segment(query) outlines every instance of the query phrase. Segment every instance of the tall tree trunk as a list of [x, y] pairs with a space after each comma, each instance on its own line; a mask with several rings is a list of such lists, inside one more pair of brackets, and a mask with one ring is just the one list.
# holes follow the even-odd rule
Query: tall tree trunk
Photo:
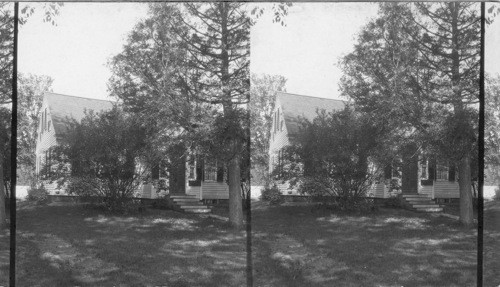
[[[462, 100], [461, 90], [459, 90], [461, 77], [460, 73], [459, 36], [458, 19], [459, 21], [459, 7], [460, 3], [455, 2], [453, 3], [448, 3], [450, 12], [452, 16], [452, 51], [451, 55], [452, 63], [452, 86], [454, 89], [454, 110], [455, 114], [460, 113], [464, 107]], [[463, 156], [459, 162], [458, 168], [459, 176], [460, 209], [460, 221], [463, 225], [468, 226], [472, 225], [473, 221], [473, 207], [472, 200], [471, 181], [470, 152], [464, 152]]]
[[229, 162], [228, 169], [229, 200], [229, 221], [234, 227], [240, 229], [243, 225], [243, 221], [242, 200], [241, 189], [240, 182], [241, 184], [240, 173], [240, 163], [239, 154], [235, 154]]
[[[228, 167], [229, 202], [229, 221], [234, 227], [240, 229], [243, 225], [243, 220], [242, 199], [241, 190], [240, 157], [242, 149], [238, 139], [233, 137], [230, 143], [232, 152]], [[228, 14], [229, 4], [222, 2], [218, 4], [221, 15], [221, 73], [222, 77], [221, 78], [223, 98], [223, 110], [226, 120], [232, 118], [234, 111], [234, 105], [232, 102], [231, 92], [229, 89], [230, 85], [229, 70], [229, 54], [228, 47], [231, 46], [228, 39], [229, 34], [228, 27]]]
[[471, 226], [473, 223], [473, 206], [472, 202], [471, 181], [470, 155], [468, 152], [460, 161], [458, 166], [459, 178], [460, 204], [460, 221], [463, 225], [467, 226]]
[[5, 190], [4, 180], [3, 169], [3, 160], [0, 156], [0, 228], [2, 228], [6, 227], [7, 223], [6, 219], [6, 211]]

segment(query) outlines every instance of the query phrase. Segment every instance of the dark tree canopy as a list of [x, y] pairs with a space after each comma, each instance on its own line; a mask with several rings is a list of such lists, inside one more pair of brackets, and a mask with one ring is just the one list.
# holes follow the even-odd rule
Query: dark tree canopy
[[372, 183], [381, 175], [386, 164], [386, 153], [384, 137], [387, 132], [386, 128], [378, 125], [368, 116], [355, 111], [349, 105], [342, 111], [327, 113], [323, 110], [318, 112], [317, 117], [311, 121], [301, 119], [301, 127], [294, 139], [294, 144], [285, 148], [283, 164], [274, 171], [274, 175], [281, 179], [289, 180], [292, 185], [297, 184], [300, 192], [318, 196], [331, 196], [345, 198], [360, 199], [365, 196]]
[[[47, 162], [42, 172], [42, 177], [59, 180], [60, 185], [69, 182], [69, 192], [80, 195], [87, 195], [105, 198], [107, 204], [111, 207], [132, 196], [143, 174], [144, 166], [148, 164], [149, 154], [147, 150], [146, 131], [142, 124], [134, 117], [122, 111], [119, 107], [115, 106], [112, 110], [96, 114], [90, 110], [80, 123], [73, 121], [62, 138], [60, 144], [51, 151], [51, 162]], [[80, 188], [80, 183], [89, 182], [85, 190]], [[78, 192], [84, 192], [84, 194], [78, 194]]]

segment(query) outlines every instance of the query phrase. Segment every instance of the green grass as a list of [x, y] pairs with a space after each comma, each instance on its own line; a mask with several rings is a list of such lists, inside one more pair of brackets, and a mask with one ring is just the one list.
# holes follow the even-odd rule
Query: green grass
[[464, 229], [451, 219], [395, 209], [384, 209], [372, 214], [361, 215], [351, 214], [335, 215], [323, 210], [319, 210], [304, 206], [298, 207], [282, 206], [270, 208], [256, 208], [253, 213], [254, 259], [256, 286], [475, 286], [476, 278], [476, 231], [472, 229]]
[[246, 263], [245, 232], [232, 231], [225, 223], [211, 219], [170, 211], [149, 211], [144, 214], [133, 216], [118, 216], [107, 214], [75, 205], [62, 205], [25, 209], [18, 212], [17, 286], [196, 286], [240, 286], [245, 284], [245, 269]]
[[[244, 231], [233, 231], [225, 222], [171, 211], [148, 210], [145, 214], [116, 216], [77, 205], [61, 205], [24, 208], [18, 212], [17, 286], [244, 286], [246, 282], [246, 239]], [[372, 214], [336, 214], [308, 206], [287, 206], [269, 207], [261, 203], [255, 203], [252, 213], [252, 249], [254, 286], [476, 286], [476, 229], [465, 229], [452, 219], [396, 209], [384, 209]], [[499, 285], [500, 259], [500, 204], [488, 206], [485, 212], [485, 286]]]
[[[10, 233], [8, 229], [7, 228], [5, 229], [0, 229], [0, 286], [8, 286], [9, 282], [9, 263], [10, 257], [9, 259], [10, 251]], [[10, 210], [7, 210], [7, 215], [9, 211]], [[8, 214], [7, 217], [9, 217]]]
[[484, 225], [483, 251], [484, 261], [483, 266], [484, 286], [500, 286], [500, 201], [491, 201], [485, 203], [484, 210]]

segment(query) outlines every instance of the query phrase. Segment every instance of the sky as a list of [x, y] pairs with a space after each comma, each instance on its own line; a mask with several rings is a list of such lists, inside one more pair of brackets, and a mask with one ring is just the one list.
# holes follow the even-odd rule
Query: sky
[[[342, 74], [338, 64], [340, 58], [352, 51], [358, 32], [369, 20], [377, 15], [377, 4], [369, 3], [351, 3], [295, 3], [286, 19], [286, 27], [273, 23], [269, 15], [260, 21], [252, 28], [251, 51], [251, 71], [258, 74], [262, 73], [274, 75], [281, 75], [288, 79], [286, 87], [287, 92], [312, 96], [331, 98], [339, 98], [340, 94], [338, 87], [340, 78]], [[500, 15], [496, 21], [486, 28], [485, 71], [492, 73], [500, 73]], [[486, 5], [494, 5], [490, 3]]]
[[[57, 26], [43, 22], [40, 8], [19, 30], [19, 69], [20, 73], [28, 73], [51, 76], [54, 80], [53, 92], [90, 98], [108, 99], [107, 82], [112, 74], [106, 65], [110, 58], [120, 52], [129, 31], [131, 31], [136, 23], [146, 16], [147, 10], [147, 4], [141, 3], [65, 3], [56, 19]], [[20, 3], [20, 10], [24, 4]]]
[[[107, 83], [111, 73], [106, 64], [110, 58], [120, 52], [127, 35], [138, 21], [147, 16], [147, 3], [65, 3], [56, 19], [57, 26], [42, 22], [40, 11], [28, 19], [28, 23], [20, 27], [19, 36], [19, 72], [46, 75], [54, 79], [53, 92], [91, 98], [108, 99]], [[272, 22], [268, 14], [264, 14], [251, 29], [251, 72], [282, 75], [288, 79], [286, 88], [288, 92], [313, 96], [333, 98], [339, 98], [338, 83], [342, 73], [337, 64], [340, 58], [351, 51], [358, 32], [377, 12], [377, 4], [351, 3], [294, 3], [285, 19], [286, 27]], [[500, 73], [500, 15], [498, 20], [488, 27], [486, 33], [486, 71], [492, 73]]]

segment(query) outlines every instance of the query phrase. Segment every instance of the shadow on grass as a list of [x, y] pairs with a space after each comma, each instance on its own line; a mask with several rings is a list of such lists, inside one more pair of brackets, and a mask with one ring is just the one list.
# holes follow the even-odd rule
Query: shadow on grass
[[49, 206], [18, 211], [18, 226], [22, 251], [27, 256], [19, 260], [19, 267], [26, 268], [36, 264], [44, 267], [28, 272], [22, 272], [17, 275], [18, 286], [35, 286], [37, 278], [42, 276], [47, 279], [38, 286], [59, 286], [66, 285], [93, 286], [233, 286], [245, 285], [245, 269], [246, 265], [245, 233], [231, 230], [227, 224], [210, 219], [204, 219], [195, 215], [183, 214], [171, 211], [151, 211], [134, 216], [119, 216], [106, 214], [77, 205]]
[[357, 215], [349, 214], [336, 215], [309, 207], [298, 206], [292, 207], [283, 206], [257, 210], [253, 211], [254, 249], [256, 272], [257, 286], [273, 286], [265, 283], [274, 279], [273, 285], [303, 286], [474, 286], [476, 278], [476, 233], [474, 229], [465, 229], [449, 218], [437, 218], [424, 214], [401, 210], [383, 209], [372, 214]]
[[500, 286], [500, 200], [487, 202], [485, 203], [484, 212], [483, 254], [484, 258], [483, 266], [484, 286]]
[[9, 283], [9, 277], [10, 255], [10, 233], [8, 228], [4, 228], [6, 229], [0, 229], [0, 286], [7, 286]]

